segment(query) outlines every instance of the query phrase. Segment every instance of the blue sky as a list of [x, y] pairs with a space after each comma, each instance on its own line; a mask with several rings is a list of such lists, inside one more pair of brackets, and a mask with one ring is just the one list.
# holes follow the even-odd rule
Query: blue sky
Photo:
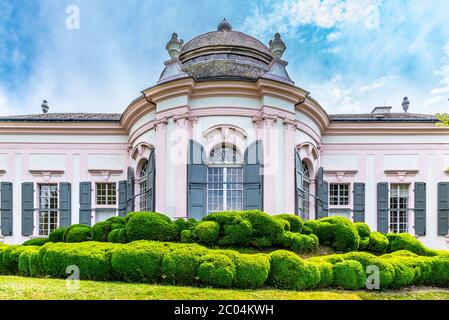
[[[403, 96], [408, 96], [411, 101], [410, 112], [432, 113], [449, 111], [449, 0], [267, 0], [166, 0], [162, 1], [112, 0], [1, 0], [0, 5], [0, 114], [39, 113], [42, 99], [48, 99], [52, 112], [121, 112], [141, 91], [156, 82], [168, 57], [164, 47], [174, 30], [186, 41], [199, 34], [215, 29], [218, 22], [225, 17], [232, 23], [234, 29], [248, 33], [267, 43], [278, 30], [288, 47], [284, 57], [289, 62], [288, 71], [297, 85], [309, 91], [329, 113], [370, 112], [375, 105], [392, 105], [399, 113]], [[66, 10], [69, 5], [78, 6], [80, 14], [80, 28], [72, 31], [66, 27], [67, 14]]]

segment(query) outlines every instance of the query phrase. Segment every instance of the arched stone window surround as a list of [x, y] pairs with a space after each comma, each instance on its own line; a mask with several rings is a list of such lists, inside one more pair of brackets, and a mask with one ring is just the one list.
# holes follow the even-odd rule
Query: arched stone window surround
[[[133, 148], [132, 153], [131, 151], [131, 156], [134, 161], [135, 165], [134, 172], [135, 179], [134, 183], [135, 191], [135, 195], [143, 194], [141, 188], [144, 178], [141, 177], [141, 171], [143, 167], [148, 161], [149, 156], [151, 150], [155, 148], [149, 143], [141, 142]], [[141, 210], [142, 199], [141, 196], [137, 196], [135, 201], [139, 204], [139, 210]]]
[[313, 180], [316, 174], [318, 165], [319, 155], [319, 154], [318, 150], [313, 143], [309, 142], [305, 142], [298, 145], [297, 148], [300, 152], [300, 156], [302, 161], [303, 161], [307, 164], [309, 171], [311, 180], [312, 179]]
[[209, 155], [212, 150], [218, 145], [221, 144], [232, 145], [236, 148], [238, 153], [242, 156], [247, 144], [247, 135], [246, 131], [234, 125], [226, 124], [221, 124], [219, 125], [215, 125], [204, 131], [203, 135], [204, 139], [202, 143], [205, 150], [205, 154]]

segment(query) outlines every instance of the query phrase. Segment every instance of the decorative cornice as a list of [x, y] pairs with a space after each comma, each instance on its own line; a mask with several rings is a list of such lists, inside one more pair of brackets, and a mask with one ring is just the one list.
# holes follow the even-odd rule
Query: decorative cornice
[[64, 174], [64, 170], [29, 170], [30, 174], [34, 175], [32, 176], [37, 176], [42, 178], [46, 181], [50, 181], [51, 177], [54, 176], [61, 176]]
[[396, 177], [400, 180], [398, 181], [404, 181], [407, 176], [411, 176], [415, 175], [420, 171], [418, 170], [414, 170], [404, 169], [406, 170], [400, 169], [394, 169], [390, 170], [386, 170], [384, 171], [387, 176], [398, 176]]
[[177, 126], [188, 126], [189, 124], [192, 126], [197, 123], [198, 119], [196, 116], [192, 116], [191, 113], [192, 112], [184, 112], [186, 113], [178, 114], [174, 114], [172, 117]]
[[352, 176], [353, 176], [359, 171], [357, 170], [349, 170], [338, 169], [334, 170], [326, 170], [323, 172], [327, 175], [335, 175], [337, 179], [339, 182], [343, 181], [345, 177]]
[[121, 175], [123, 172], [123, 170], [109, 169], [92, 169], [87, 171], [93, 176], [101, 176], [103, 179], [103, 181], [107, 182], [109, 179], [111, 175]]
[[276, 115], [270, 114], [263, 112], [259, 115], [255, 116], [252, 117], [253, 122], [255, 123], [258, 128], [271, 127], [277, 122], [278, 118], [278, 116]]

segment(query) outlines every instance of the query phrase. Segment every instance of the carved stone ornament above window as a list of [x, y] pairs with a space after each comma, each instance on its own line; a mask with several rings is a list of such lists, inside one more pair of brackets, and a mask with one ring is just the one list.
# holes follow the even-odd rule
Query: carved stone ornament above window
[[145, 143], [141, 143], [139, 144], [133, 148], [131, 155], [132, 159], [135, 160], [149, 155], [151, 150], [151, 146], [149, 144]]
[[338, 182], [342, 182], [343, 181], [345, 177], [350, 177], [355, 176], [355, 174], [359, 171], [355, 170], [344, 170], [339, 169], [335, 170], [326, 170], [323, 172], [327, 175], [335, 175], [336, 177]]
[[223, 141], [224, 141], [232, 135], [238, 135], [240, 138], [245, 139], [247, 138], [247, 133], [242, 129], [232, 125], [219, 125], [210, 128], [204, 132], [203, 136], [207, 139], [209, 139], [210, 138], [218, 133], [221, 135]]
[[117, 170], [103, 169], [105, 170], [99, 169], [92, 169], [94, 170], [89, 170], [89, 173], [93, 176], [100, 176], [102, 177], [104, 182], [106, 182], [109, 180], [110, 176], [116, 175], [117, 176], [122, 174], [123, 170]]
[[53, 177], [59, 177], [63, 175], [64, 174], [64, 170], [29, 170], [30, 174], [36, 177], [42, 178], [46, 181], [51, 181], [49, 180]]
[[387, 176], [396, 176], [400, 182], [404, 181], [407, 176], [414, 176], [420, 171], [416, 170], [386, 170], [384, 171]]

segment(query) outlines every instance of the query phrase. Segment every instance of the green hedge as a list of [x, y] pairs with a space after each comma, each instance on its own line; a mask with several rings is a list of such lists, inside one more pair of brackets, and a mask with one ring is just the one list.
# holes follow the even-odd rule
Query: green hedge
[[361, 263], [357, 261], [353, 260], [344, 260], [346, 261], [339, 262], [334, 265], [332, 270], [333, 276], [333, 282], [334, 286], [343, 288], [344, 289], [354, 290], [359, 289], [365, 286], [366, 278], [365, 271]]
[[367, 251], [378, 254], [385, 254], [387, 251], [389, 245], [389, 241], [387, 237], [384, 235], [378, 232], [372, 232], [369, 236], [368, 246], [367, 247]]
[[127, 237], [129, 241], [144, 240], [169, 241], [176, 239], [176, 230], [171, 221], [167, 216], [157, 213], [151, 212], [135, 212], [127, 215], [125, 227]]
[[90, 240], [91, 234], [91, 228], [87, 226], [81, 225], [79, 226], [67, 229], [67, 231], [65, 235], [65, 241], [68, 243], [72, 243], [85, 242]]
[[411, 235], [407, 233], [401, 234], [387, 234], [386, 236], [389, 241], [388, 252], [393, 252], [401, 250], [407, 250], [422, 256], [437, 256], [437, 251], [427, 248], [417, 239]]
[[346, 218], [342, 217], [329, 217], [318, 220], [318, 226], [316, 231], [316, 235], [317, 235], [321, 244], [332, 248], [337, 251], [344, 252], [354, 251], [359, 248], [360, 238], [358, 231], [356, 227], [351, 221]]
[[288, 231], [299, 233], [302, 231], [304, 224], [303, 220], [299, 217], [295, 215], [289, 214], [279, 214], [281, 215], [276, 215], [275, 218], [283, 220], [288, 222], [289, 227]]
[[41, 246], [50, 241], [49, 238], [36, 238], [25, 241], [22, 245], [25, 246]]
[[201, 257], [200, 264], [198, 270], [198, 276], [200, 281], [207, 285], [215, 287], [231, 287], [234, 281], [236, 274], [236, 267], [234, 262], [228, 256], [221, 254], [211, 253], [213, 254], [207, 254]]
[[199, 223], [198, 223], [195, 228], [194, 230], [194, 234], [198, 239], [199, 242], [204, 244], [209, 245], [215, 244], [218, 240], [219, 235], [220, 231], [220, 226], [217, 222], [211, 221], [203, 221]]

